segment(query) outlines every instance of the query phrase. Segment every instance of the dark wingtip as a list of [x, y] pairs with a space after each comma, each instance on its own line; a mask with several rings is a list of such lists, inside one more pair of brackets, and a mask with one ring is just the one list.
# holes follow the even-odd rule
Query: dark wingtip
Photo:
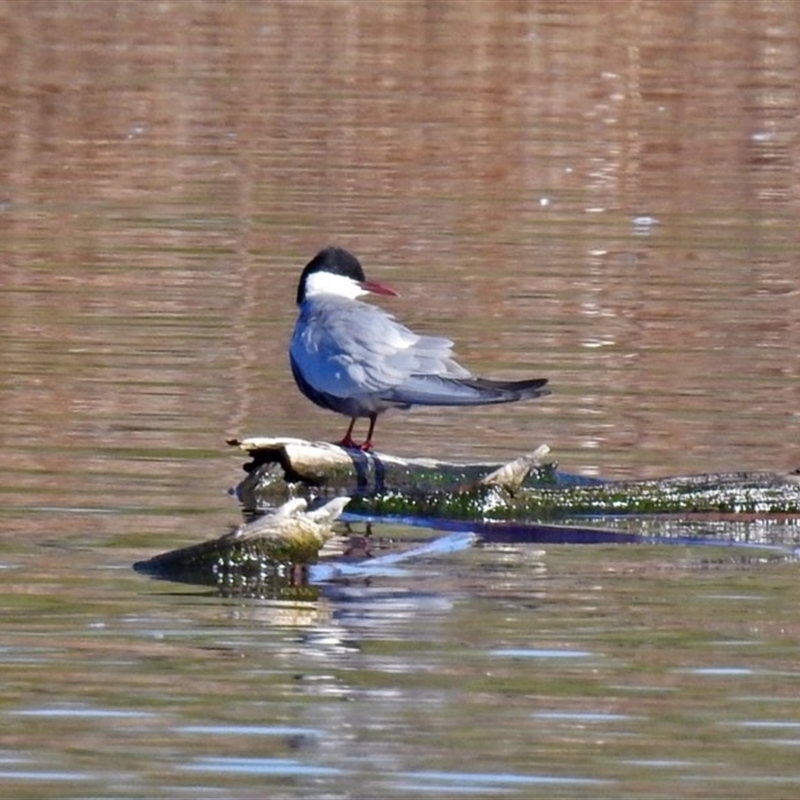
[[520, 398], [528, 398], [547, 395], [553, 393], [548, 389], [544, 388], [549, 379], [531, 379], [516, 381], [508, 381], [480, 378], [473, 378], [463, 382], [482, 388], [520, 394]]
[[552, 394], [551, 390], [545, 387], [549, 379], [533, 379], [524, 381], [512, 382], [513, 390], [518, 392], [521, 400], [532, 399], [546, 396]]

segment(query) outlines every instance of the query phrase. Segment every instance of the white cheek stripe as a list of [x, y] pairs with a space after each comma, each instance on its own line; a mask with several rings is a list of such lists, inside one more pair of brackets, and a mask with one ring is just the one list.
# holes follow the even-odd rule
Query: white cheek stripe
[[367, 293], [357, 282], [345, 276], [327, 272], [317, 272], [308, 276], [306, 280], [306, 297], [322, 294], [330, 294], [351, 299], [354, 299]]

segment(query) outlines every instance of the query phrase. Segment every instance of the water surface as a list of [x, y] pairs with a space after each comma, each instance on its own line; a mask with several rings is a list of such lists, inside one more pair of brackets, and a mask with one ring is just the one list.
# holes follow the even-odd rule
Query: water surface
[[[510, 407], [388, 414], [377, 425], [378, 446], [399, 454], [501, 460], [546, 441], [563, 470], [622, 478], [740, 469], [793, 469], [800, 466], [800, 330], [797, 166], [800, 15], [794, 2], [508, 2], [101, 3], [62, 0], [38, 4], [1, 3], [0, 168], [0, 629], [0, 787], [13, 797], [409, 797], [788, 797], [799, 789], [797, 567], [774, 554], [702, 548], [488, 546], [410, 566], [405, 576], [313, 588], [303, 601], [236, 600], [134, 574], [132, 562], [223, 532], [240, 514], [226, 490], [240, 479], [240, 459], [223, 440], [256, 434], [338, 438], [346, 422], [311, 406], [295, 390], [285, 359], [298, 272], [320, 247], [335, 241], [359, 254], [369, 274], [401, 292], [385, 306], [420, 331], [451, 335], [465, 365], [501, 377], [547, 376], [555, 393], [544, 401]], [[375, 536], [404, 540], [434, 533], [376, 525]], [[771, 537], [797, 539], [790, 521]]]

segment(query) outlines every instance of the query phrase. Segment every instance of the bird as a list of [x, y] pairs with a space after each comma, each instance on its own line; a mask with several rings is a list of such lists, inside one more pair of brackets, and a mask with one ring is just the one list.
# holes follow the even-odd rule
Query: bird
[[[416, 334], [380, 307], [357, 299], [367, 294], [397, 296], [397, 292], [379, 283], [367, 280], [361, 262], [346, 249], [330, 246], [319, 251], [302, 271], [297, 288], [298, 315], [289, 346], [290, 368], [301, 393], [318, 406], [349, 417], [351, 422], [338, 445], [367, 452], [373, 449], [373, 436], [378, 415], [389, 409], [407, 409], [413, 406], [468, 406], [505, 403], [535, 398], [550, 394], [543, 378], [513, 381], [494, 380], [476, 376], [452, 358], [453, 341], [443, 337]], [[369, 426], [366, 439], [358, 444], [353, 438], [354, 426], [358, 418], [368, 418]]]

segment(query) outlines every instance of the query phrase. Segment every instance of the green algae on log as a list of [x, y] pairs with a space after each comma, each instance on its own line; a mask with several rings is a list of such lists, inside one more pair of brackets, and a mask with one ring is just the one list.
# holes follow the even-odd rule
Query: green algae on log
[[206, 585], [216, 585], [222, 588], [261, 581], [296, 583], [303, 567], [316, 561], [322, 548], [335, 535], [331, 525], [338, 518], [349, 501], [349, 497], [336, 497], [316, 510], [306, 511], [307, 502], [300, 498], [289, 501], [272, 513], [253, 520], [218, 538], [164, 553], [133, 566], [137, 571], [166, 579]]
[[578, 516], [639, 515], [744, 515], [759, 517], [779, 515], [800, 516], [800, 485], [796, 475], [777, 473], [732, 473], [721, 475], [707, 475], [659, 480], [612, 482], [588, 485], [525, 486], [513, 495], [493, 487], [478, 487], [462, 492], [432, 492], [421, 494], [390, 494], [355, 497], [350, 510], [356, 513], [385, 516], [415, 516], [467, 520], [562, 520]]
[[249, 473], [236, 490], [245, 507], [256, 508], [278, 487], [289, 481], [353, 493], [351, 512], [384, 516], [410, 516], [437, 519], [482, 520], [533, 520], [562, 519], [580, 515], [707, 514], [800, 515], [800, 474], [785, 472], [732, 472], [649, 480], [603, 481], [558, 473], [554, 464], [541, 463], [548, 450], [546, 445], [505, 465], [491, 464], [456, 464], [428, 459], [404, 459], [388, 454], [347, 450], [336, 445], [286, 438], [258, 437], [231, 441], [254, 459], [244, 469]]

